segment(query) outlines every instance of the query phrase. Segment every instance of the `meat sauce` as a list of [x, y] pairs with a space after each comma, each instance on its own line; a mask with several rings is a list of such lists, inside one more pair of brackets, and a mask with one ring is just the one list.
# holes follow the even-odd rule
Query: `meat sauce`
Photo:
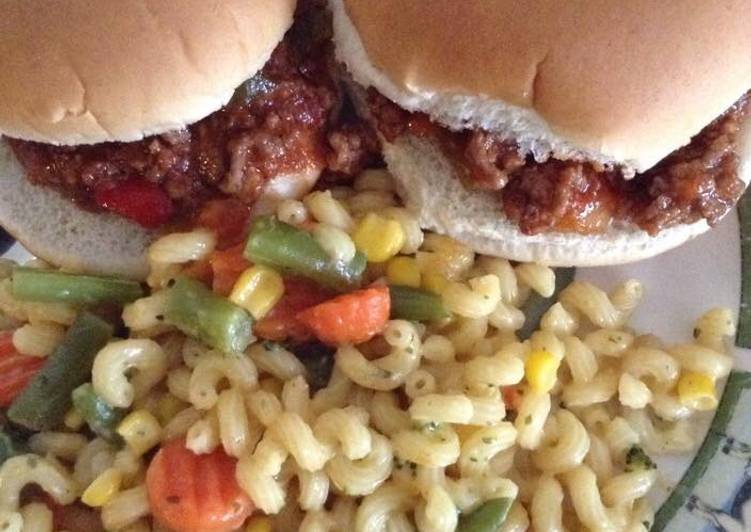
[[653, 235], [670, 226], [705, 219], [710, 225], [716, 223], [738, 200], [746, 186], [738, 177], [738, 157], [735, 150], [740, 123], [748, 109], [746, 96], [693, 138], [690, 143], [674, 152], [651, 169], [627, 181], [619, 169], [610, 169], [585, 161], [564, 161], [551, 158], [543, 163], [521, 155], [515, 144], [482, 130], [455, 132], [434, 123], [424, 114], [405, 111], [371, 89], [368, 95], [369, 107], [381, 134], [390, 142], [407, 133], [436, 140], [454, 164], [461, 178], [471, 187], [496, 193], [505, 213], [526, 235], [553, 231], [595, 234], [605, 232], [614, 222], [633, 223]]
[[[9, 139], [10, 145], [33, 183], [55, 186], [69, 195], [83, 207], [91, 209], [110, 209], [149, 227], [157, 227], [167, 222], [186, 218], [208, 199], [219, 196], [230, 196], [250, 205], [259, 197], [266, 182], [276, 176], [303, 172], [311, 167], [324, 168], [339, 174], [354, 175], [373, 159], [378, 146], [374, 134], [363, 125], [340, 121], [341, 94], [330, 76], [327, 62], [331, 56], [327, 37], [309, 17], [319, 13], [298, 13], [298, 20], [261, 72], [242, 86], [227, 106], [187, 128], [133, 142], [66, 147]], [[304, 3], [308, 11], [313, 11], [310, 3]]]

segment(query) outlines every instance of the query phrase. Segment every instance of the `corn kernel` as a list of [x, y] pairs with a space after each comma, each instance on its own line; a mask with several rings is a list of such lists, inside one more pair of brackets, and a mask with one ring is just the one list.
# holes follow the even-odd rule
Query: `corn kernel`
[[390, 220], [371, 212], [366, 215], [358, 224], [353, 235], [353, 240], [357, 248], [367, 256], [369, 262], [379, 263], [387, 261], [396, 255], [405, 243], [405, 233], [400, 223], [394, 220]]
[[128, 446], [136, 455], [141, 456], [160, 442], [161, 438], [162, 429], [156, 417], [147, 410], [137, 410], [125, 417], [118, 426], [117, 431], [123, 438]]
[[180, 411], [187, 405], [182, 401], [170, 393], [165, 393], [158, 399], [156, 414], [160, 424], [165, 425]]
[[557, 379], [557, 372], [560, 362], [553, 354], [543, 350], [534, 350], [529, 355], [525, 362], [525, 377], [531, 389], [537, 393], [548, 393], [554, 386]]
[[388, 262], [386, 273], [389, 280], [392, 284], [414, 287], [419, 289], [421, 282], [421, 272], [414, 258], [408, 257], [395, 257]]
[[122, 473], [117, 469], [113, 468], [109, 468], [96, 477], [86, 489], [81, 496], [81, 501], [88, 506], [93, 507], [100, 507], [106, 504], [120, 489], [122, 481]]
[[441, 295], [448, 285], [448, 281], [447, 278], [440, 274], [436, 273], [424, 273], [422, 276], [422, 288], [438, 295]]
[[80, 430], [83, 426], [85, 422], [84, 418], [80, 414], [76, 409], [72, 408], [65, 414], [64, 420], [64, 426], [69, 429], [75, 431]]
[[267, 516], [253, 516], [248, 522], [245, 532], [272, 532], [273, 528], [272, 526], [271, 519]]
[[256, 265], [243, 272], [234, 285], [229, 298], [233, 302], [249, 311], [255, 319], [261, 319], [268, 313], [281, 298], [284, 293], [284, 285], [282, 277], [275, 271], [265, 266]]
[[711, 376], [703, 373], [695, 372], [686, 372], [681, 375], [677, 386], [679, 399], [682, 404], [690, 407], [696, 410], [710, 410], [715, 409], [718, 403], [714, 381]]

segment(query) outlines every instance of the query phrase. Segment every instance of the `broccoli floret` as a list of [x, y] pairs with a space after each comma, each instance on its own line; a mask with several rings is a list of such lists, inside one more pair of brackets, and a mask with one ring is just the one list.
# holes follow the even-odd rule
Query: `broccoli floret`
[[640, 446], [634, 445], [627, 451], [625, 462], [626, 462], [625, 469], [627, 472], [648, 470], [657, 468], [655, 463]]

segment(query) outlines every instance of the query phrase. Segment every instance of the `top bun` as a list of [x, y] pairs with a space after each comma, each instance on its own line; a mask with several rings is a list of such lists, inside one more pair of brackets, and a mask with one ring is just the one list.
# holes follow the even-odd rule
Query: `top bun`
[[356, 82], [374, 88], [407, 110], [424, 112], [451, 128], [482, 128], [508, 136], [541, 159], [552, 153], [561, 158], [581, 157], [605, 163], [618, 163], [642, 172], [682, 145], [740, 98], [751, 86], [751, 3], [747, 0], [716, 0], [690, 3], [653, 0], [566, 1], [552, 0], [432, 0], [331, 0], [338, 57], [347, 65]]
[[224, 0], [220, 2], [201, 0], [156, 0], [134, 1], [112, 0], [25, 0], [17, 2], [4, 2], [0, 19], [0, 133], [13, 137], [55, 144], [80, 144], [110, 141], [131, 141], [184, 126], [200, 119], [223, 106], [231, 97], [236, 87], [263, 67], [293, 21], [296, 0]]

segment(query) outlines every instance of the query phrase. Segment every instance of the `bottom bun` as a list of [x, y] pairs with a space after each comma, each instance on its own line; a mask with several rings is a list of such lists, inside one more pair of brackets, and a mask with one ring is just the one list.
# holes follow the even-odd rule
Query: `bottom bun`
[[[143, 280], [149, 271], [145, 251], [158, 233], [146, 230], [124, 218], [111, 214], [85, 211], [68, 199], [51, 188], [31, 184], [9, 146], [0, 137], [0, 224], [33, 254], [67, 271], [108, 274]], [[312, 188], [321, 172], [321, 168], [311, 168], [302, 174], [293, 176], [280, 176], [270, 181], [255, 208], [255, 212], [271, 212], [280, 200], [290, 197], [298, 198]]]
[[[492, 193], [467, 189], [457, 175], [451, 163], [436, 145], [427, 139], [413, 136], [402, 136], [393, 143], [383, 142], [384, 156], [390, 170], [396, 179], [399, 193], [409, 209], [417, 215], [423, 228], [446, 234], [482, 253], [525, 262], [537, 262], [553, 266], [598, 266], [626, 263], [648, 258], [676, 247], [706, 231], [710, 227], [705, 220], [666, 228], [654, 237], [634, 226], [610, 228], [606, 233], [598, 235], [553, 232], [530, 235], [523, 234], [515, 224], [507, 219], [498, 200]], [[751, 179], [751, 119], [746, 119], [737, 149], [742, 154], [739, 175], [747, 185]]]
[[16, 159], [7, 143], [0, 139], [0, 224], [33, 254], [68, 271], [112, 274], [137, 279], [145, 278], [148, 268], [145, 257], [145, 251], [153, 237], [152, 233], [118, 216], [85, 211], [51, 188], [33, 185], [26, 179], [24, 170]]

